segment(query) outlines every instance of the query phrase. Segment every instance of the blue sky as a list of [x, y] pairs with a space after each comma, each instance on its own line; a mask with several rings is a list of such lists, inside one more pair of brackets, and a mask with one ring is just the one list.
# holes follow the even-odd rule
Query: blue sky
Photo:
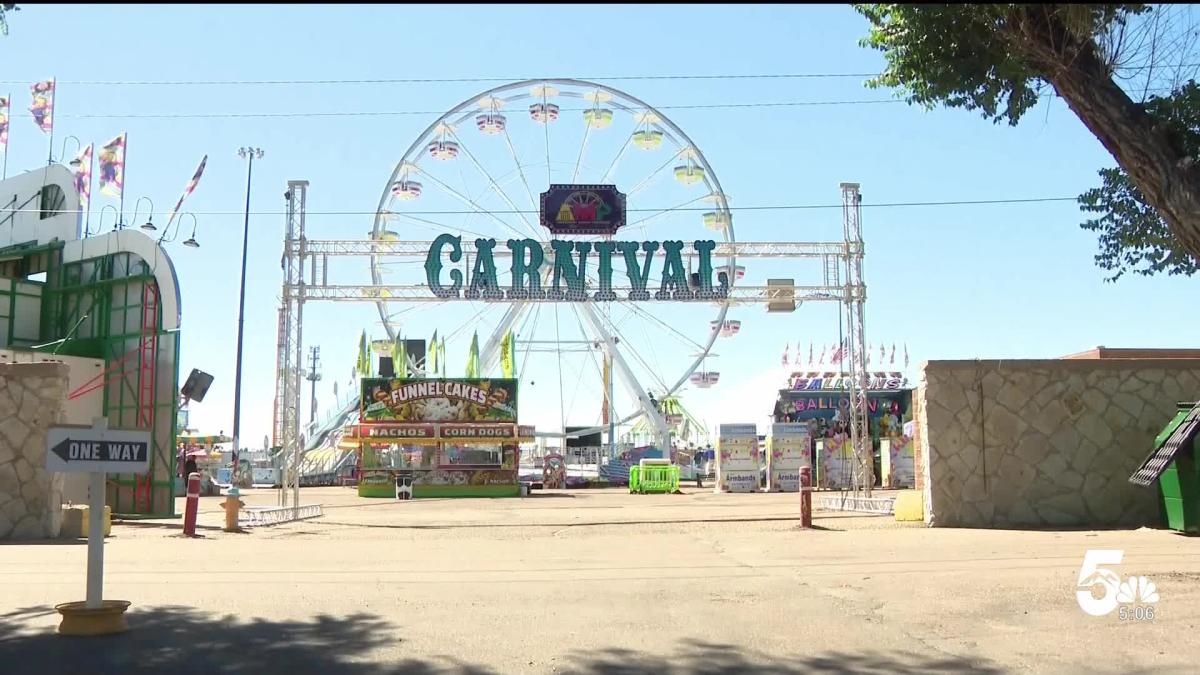
[[[10, 16], [11, 35], [0, 40], [0, 75], [15, 98], [8, 173], [34, 168], [46, 161], [47, 141], [23, 113], [31, 81], [59, 78], [55, 156], [67, 134], [97, 144], [128, 131], [127, 212], [137, 197], [150, 196], [159, 212], [170, 209], [203, 154], [211, 157], [201, 183], [184, 208], [198, 214], [200, 250], [168, 245], [183, 287], [182, 372], [197, 367], [216, 375], [213, 389], [192, 412], [192, 424], [208, 432], [231, 431], [238, 272], [246, 164], [234, 154], [240, 145], [260, 146], [268, 153], [255, 167], [251, 222], [242, 443], [257, 446], [270, 430], [284, 193], [287, 179], [310, 180], [311, 238], [360, 238], [373, 224], [368, 215], [319, 215], [330, 212], [371, 212], [404, 150], [441, 112], [497, 83], [131, 86], [69, 83], [77, 81], [275, 80], [571, 77], [596, 79], [657, 106], [795, 101], [874, 101], [892, 98], [891, 92], [865, 90], [861, 78], [702, 80], [607, 80], [614, 76], [876, 72], [882, 58], [857, 45], [867, 23], [846, 6], [286, 6], [29, 6]], [[1093, 263], [1095, 237], [1077, 227], [1082, 218], [1074, 203], [871, 208], [881, 203], [1075, 196], [1099, 182], [1095, 171], [1113, 160], [1060, 101], [1045, 101], [1017, 128], [994, 125], [966, 111], [920, 109], [897, 103], [666, 110], [700, 148], [737, 206], [837, 204], [842, 180], [863, 184], [869, 342], [907, 345], [914, 362], [928, 359], [1054, 357], [1096, 346], [1180, 347], [1193, 345], [1198, 319], [1171, 314], [1196, 286], [1194, 279], [1129, 277], [1110, 285]], [[685, 403], [708, 423], [761, 421], [782, 379], [779, 362], [784, 343], [833, 343], [839, 334], [835, 306], [806, 306], [793, 315], [766, 315], [761, 308], [739, 307], [730, 316], [744, 321], [741, 335], [718, 342], [721, 386], [685, 394]], [[360, 329], [383, 335], [371, 305], [311, 305], [305, 343], [321, 345], [326, 378], [317, 394], [326, 403], [333, 378], [344, 390]], [[828, 240], [840, 235], [839, 209], [745, 211], [735, 215], [738, 240]], [[545, 413], [544, 406], [570, 397], [567, 423], [589, 424], [598, 413], [598, 391], [564, 391], [541, 380], [522, 389], [522, 417], [541, 426], [557, 424], [560, 412]], [[428, 111], [404, 116], [132, 118], [138, 114], [342, 112], [347, 111]], [[688, 334], [702, 333], [712, 311], [669, 315]], [[450, 345], [451, 370], [463, 367], [468, 334]], [[819, 279], [819, 268], [787, 270], [799, 280]], [[367, 269], [349, 269], [341, 283], [367, 280]], [[408, 337], [426, 337], [438, 324], [415, 324]], [[747, 277], [760, 283], [766, 272], [750, 266]]]

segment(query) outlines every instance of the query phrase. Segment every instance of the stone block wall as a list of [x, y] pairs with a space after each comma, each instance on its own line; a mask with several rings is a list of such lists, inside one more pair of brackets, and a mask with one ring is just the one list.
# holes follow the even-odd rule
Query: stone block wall
[[0, 540], [52, 538], [58, 535], [62, 519], [63, 474], [52, 473], [45, 470], [46, 437], [48, 427], [63, 422], [68, 383], [68, 366], [60, 363], [0, 364]]
[[1139, 526], [1159, 522], [1157, 491], [1128, 484], [1128, 477], [1151, 451], [1155, 436], [1175, 414], [1176, 402], [1200, 400], [1200, 360], [1184, 359], [1160, 360], [1125, 360], [930, 361], [923, 364], [915, 403], [920, 457], [919, 482], [924, 494], [925, 520], [931, 526], [991, 527], [1052, 526], [1076, 527]]

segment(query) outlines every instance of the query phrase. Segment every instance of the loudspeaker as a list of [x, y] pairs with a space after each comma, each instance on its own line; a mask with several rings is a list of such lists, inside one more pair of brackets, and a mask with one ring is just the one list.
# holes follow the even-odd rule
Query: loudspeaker
[[379, 356], [379, 371], [380, 377], [387, 378], [391, 378], [395, 377], [394, 363], [392, 357], [388, 356]]
[[202, 402], [206, 393], [213, 381], [213, 376], [197, 369], [193, 369], [181, 389], [180, 394], [187, 399]]

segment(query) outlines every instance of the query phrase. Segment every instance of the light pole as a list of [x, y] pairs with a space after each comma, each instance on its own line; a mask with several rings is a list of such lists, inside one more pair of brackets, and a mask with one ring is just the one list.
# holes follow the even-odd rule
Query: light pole
[[233, 426], [232, 437], [232, 469], [231, 484], [236, 485], [239, 465], [240, 409], [244, 323], [245, 290], [246, 276], [250, 195], [253, 162], [255, 158], [261, 159], [265, 153], [262, 149], [253, 147], [240, 147], [237, 156], [248, 159], [244, 228], [239, 296], [238, 331], [237, 337]]

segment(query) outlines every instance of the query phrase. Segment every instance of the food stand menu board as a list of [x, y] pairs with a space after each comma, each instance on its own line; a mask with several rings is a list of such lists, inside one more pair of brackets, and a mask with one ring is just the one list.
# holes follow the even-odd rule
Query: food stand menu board
[[809, 465], [810, 457], [810, 438], [807, 424], [787, 423], [777, 423], [772, 425], [767, 457], [767, 486], [769, 491], [798, 492], [800, 487], [799, 472], [800, 468]]
[[719, 427], [717, 462], [717, 492], [753, 492], [758, 490], [760, 481], [760, 469], [757, 427], [753, 424], [724, 424]]

